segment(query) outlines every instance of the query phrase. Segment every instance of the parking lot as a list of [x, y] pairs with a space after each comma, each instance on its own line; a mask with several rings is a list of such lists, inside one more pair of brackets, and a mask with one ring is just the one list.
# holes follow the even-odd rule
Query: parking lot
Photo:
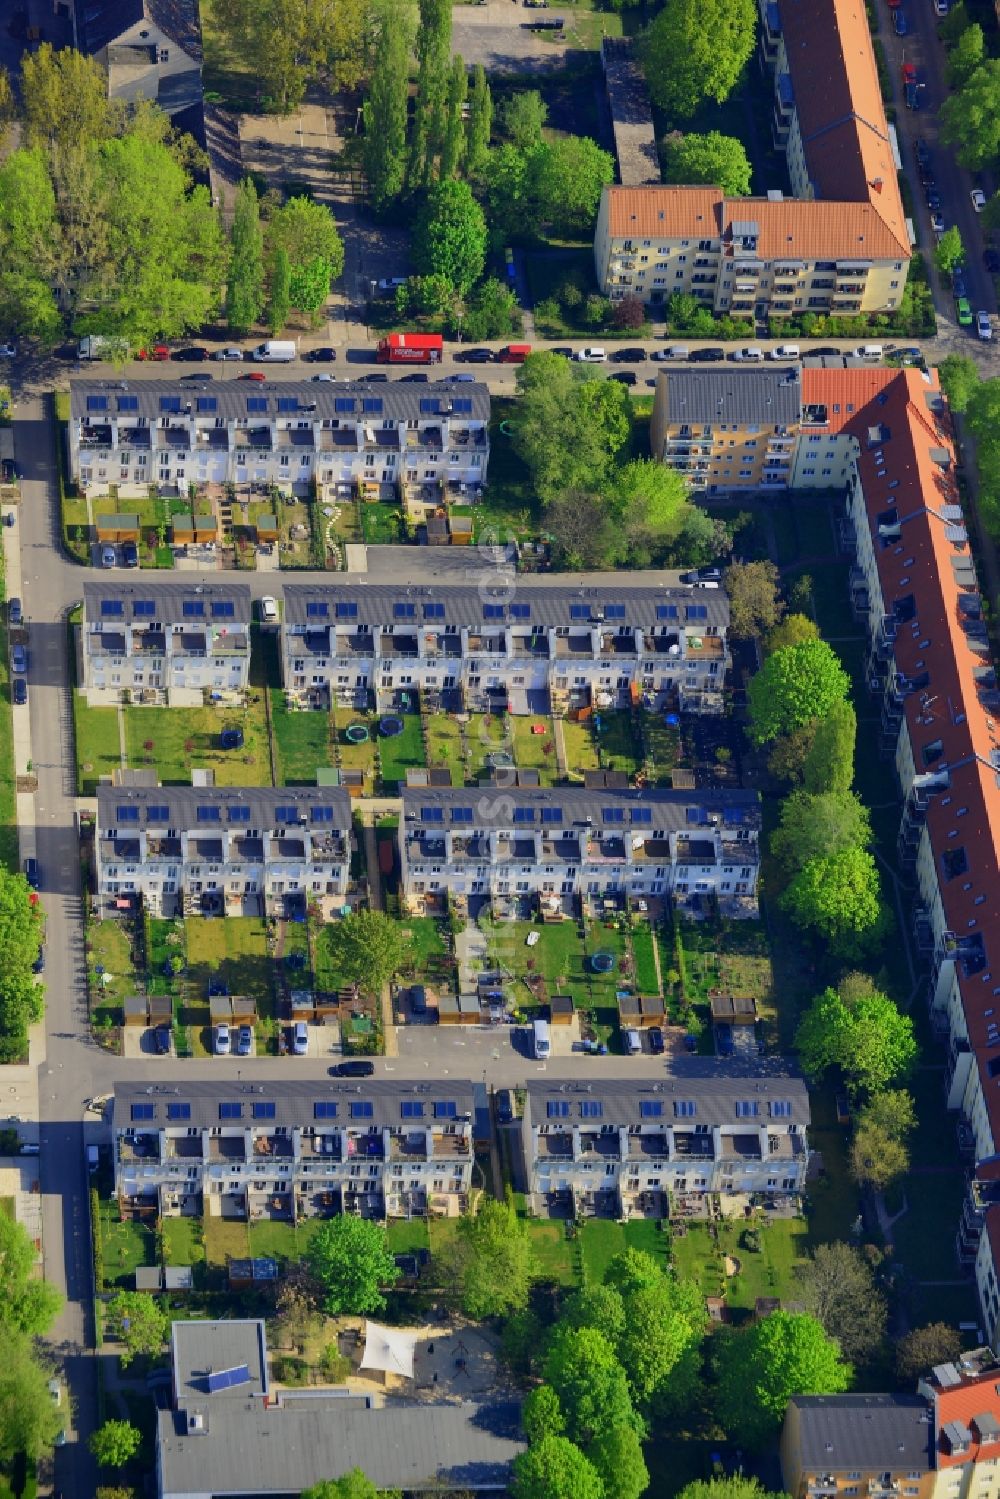
[[527, 9], [513, 0], [488, 0], [486, 5], [455, 6], [453, 14], [452, 55], [461, 55], [467, 63], [481, 63], [490, 75], [500, 72], [532, 73], [562, 67], [571, 39], [564, 34], [558, 37], [528, 29], [532, 18], [542, 15], [548, 20], [563, 17], [568, 31], [572, 24], [572, 16], [566, 17], [563, 11], [547, 9], [543, 12]]

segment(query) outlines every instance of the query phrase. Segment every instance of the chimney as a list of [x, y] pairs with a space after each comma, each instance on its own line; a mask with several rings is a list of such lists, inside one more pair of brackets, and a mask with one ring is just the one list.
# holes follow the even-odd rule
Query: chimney
[[883, 178], [876, 178], [871, 184], [871, 186], [876, 193], [881, 193], [883, 186]]

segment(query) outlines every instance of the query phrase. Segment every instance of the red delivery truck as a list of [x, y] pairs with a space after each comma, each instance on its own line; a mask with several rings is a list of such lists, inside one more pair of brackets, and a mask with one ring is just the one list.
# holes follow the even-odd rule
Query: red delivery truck
[[395, 333], [389, 335], [378, 343], [375, 360], [380, 363], [409, 363], [428, 364], [439, 363], [442, 357], [443, 343], [441, 334]]
[[503, 348], [497, 355], [497, 362], [517, 364], [523, 364], [532, 351], [532, 347], [528, 344], [511, 344]]

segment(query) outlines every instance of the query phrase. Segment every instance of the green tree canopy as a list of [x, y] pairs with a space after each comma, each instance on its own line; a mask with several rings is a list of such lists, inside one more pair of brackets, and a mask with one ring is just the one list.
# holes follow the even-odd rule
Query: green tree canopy
[[782, 907], [797, 925], [816, 934], [842, 956], [851, 957], [866, 950], [891, 924], [891, 916], [882, 899], [879, 875], [873, 856], [864, 848], [855, 846], [807, 860], [795, 874], [781, 898]]
[[130, 1421], [110, 1419], [91, 1434], [89, 1448], [100, 1465], [111, 1467], [123, 1467], [138, 1453], [141, 1443], [141, 1432]]
[[575, 1444], [562, 1436], [548, 1435], [514, 1459], [512, 1491], [513, 1499], [605, 1499], [604, 1487], [594, 1467]]
[[302, 1491], [301, 1499], [399, 1499], [393, 1493], [378, 1489], [372, 1481], [358, 1468], [354, 1468], [335, 1480], [324, 1480]]
[[774, 628], [785, 611], [780, 596], [780, 579], [777, 567], [772, 562], [765, 560], [745, 563], [733, 563], [724, 572], [724, 584], [730, 603], [730, 632], [738, 639], [762, 634]]
[[244, 334], [259, 321], [264, 305], [264, 275], [263, 242], [258, 199], [253, 181], [245, 177], [236, 189], [226, 301], [227, 326], [235, 333]]
[[946, 229], [939, 239], [934, 251], [934, 258], [938, 271], [950, 276], [954, 270], [966, 260], [966, 253], [959, 229], [954, 225]]
[[802, 727], [812, 720], [824, 718], [834, 704], [848, 696], [849, 680], [832, 648], [821, 639], [775, 651], [750, 681], [748, 691], [751, 737], [758, 746]]
[[[43, 1016], [43, 990], [36, 982], [31, 968], [39, 953], [41, 929], [37, 905], [32, 903], [32, 894], [23, 875], [0, 867], [0, 1061], [18, 1061], [27, 1050], [28, 1027]], [[37, 1293], [39, 1309], [43, 1306], [46, 1293], [30, 1291], [26, 1286], [24, 1294], [26, 1308]], [[13, 1255], [17, 1245], [10, 1246]]]
[[697, 1480], [685, 1486], [680, 1492], [677, 1499], [784, 1499], [781, 1495], [769, 1494], [755, 1478], [733, 1475], [709, 1480]]
[[554, 1389], [564, 1416], [568, 1437], [584, 1445], [614, 1426], [634, 1424], [635, 1415], [624, 1370], [606, 1337], [594, 1328], [577, 1328], [559, 1325], [554, 1332], [543, 1366], [544, 1377]]
[[603, 495], [569, 487], [545, 506], [545, 532], [551, 539], [556, 559], [561, 567], [571, 570], [603, 569], [617, 566], [624, 562], [628, 552], [628, 540], [617, 524]]
[[537, 221], [548, 224], [552, 233], [563, 237], [592, 233], [603, 187], [614, 181], [614, 158], [587, 136], [570, 135], [537, 144], [526, 157], [526, 192]]
[[289, 293], [292, 307], [310, 315], [315, 315], [327, 300], [331, 282], [343, 274], [344, 248], [332, 212], [324, 205], [304, 196], [292, 196], [270, 213], [266, 228], [266, 243], [272, 257], [280, 249], [287, 253], [289, 266]]
[[386, 983], [398, 972], [406, 958], [406, 948], [398, 922], [384, 913], [360, 907], [336, 923], [323, 927], [320, 938], [325, 947], [329, 968], [346, 983], [357, 983], [369, 993], [378, 994]]
[[832, 1066], [839, 1067], [852, 1088], [878, 1093], [910, 1071], [916, 1059], [917, 1048], [911, 1019], [901, 1013], [889, 998], [868, 981], [867, 992], [856, 992], [852, 985], [842, 982], [838, 989], [827, 988], [811, 1002], [797, 1029], [795, 1043], [803, 1068], [810, 1077], [819, 1077]]
[[422, 273], [443, 275], [458, 291], [467, 292], [482, 275], [485, 263], [487, 239], [485, 218], [467, 183], [454, 180], [442, 180], [432, 187], [417, 217], [414, 232], [413, 257], [415, 265]]
[[212, 16], [232, 51], [241, 56], [250, 74], [257, 82], [265, 109], [289, 114], [303, 101], [309, 84], [322, 72], [330, 73], [334, 88], [353, 87], [360, 81], [363, 62], [365, 24], [369, 10], [363, 0], [216, 0]]
[[911, 1386], [928, 1371], [941, 1364], [956, 1361], [960, 1356], [962, 1349], [962, 1338], [957, 1329], [941, 1321], [913, 1328], [896, 1342], [896, 1373], [901, 1384]]
[[415, 31], [413, 10], [411, 6], [386, 4], [376, 9], [371, 19], [373, 59], [367, 97], [362, 107], [365, 131], [362, 143], [362, 159], [376, 213], [382, 216], [398, 198], [404, 188], [406, 169], [406, 140], [410, 58]]
[[572, 1327], [589, 1327], [600, 1330], [613, 1348], [617, 1345], [625, 1329], [626, 1312], [623, 1295], [615, 1286], [606, 1284], [585, 1286], [571, 1295], [563, 1306], [561, 1322]]
[[409, 186], [414, 190], [429, 187], [433, 181], [446, 136], [448, 77], [451, 60], [452, 11], [450, 0], [418, 0], [419, 20], [416, 39], [416, 52], [418, 65], [408, 172]]
[[951, 93], [942, 101], [939, 111], [942, 140], [955, 147], [959, 162], [970, 170], [989, 167], [1000, 151], [1000, 59], [989, 58], [972, 71], [961, 88]]
[[906, 1090], [890, 1089], [874, 1094], [858, 1112], [858, 1126], [870, 1125], [882, 1130], [892, 1139], [905, 1140], [916, 1128], [917, 1120], [913, 1098]]
[[467, 124], [466, 169], [467, 175], [478, 177], [487, 158], [492, 128], [493, 112], [492, 95], [482, 64], [476, 64], [473, 69], [472, 80], [469, 96], [469, 112]]
[[859, 1123], [851, 1142], [849, 1165], [852, 1177], [862, 1188], [877, 1192], [884, 1191], [891, 1183], [907, 1173], [910, 1166], [910, 1156], [906, 1141], [891, 1136], [876, 1124]]
[[853, 783], [857, 720], [855, 710], [848, 699], [839, 699], [832, 704], [824, 717], [818, 720], [802, 764], [803, 783], [806, 790], [812, 794], [848, 793]]
[[588, 379], [581, 367], [553, 353], [531, 354], [517, 370], [516, 381], [519, 398], [511, 432], [511, 446], [528, 467], [538, 496], [547, 504], [568, 490], [590, 491], [603, 484], [611, 470], [613, 460], [628, 439], [631, 407], [626, 389], [617, 382]]
[[691, 506], [683, 475], [665, 464], [649, 459], [637, 459], [613, 471], [608, 480], [609, 503], [614, 523], [624, 536], [630, 554], [641, 553], [643, 560], [648, 560], [649, 551], [673, 544], [681, 533]]
[[638, 1499], [646, 1492], [651, 1478], [645, 1463], [639, 1435], [632, 1426], [618, 1425], [605, 1429], [587, 1446], [585, 1455], [593, 1465], [604, 1486], [605, 1499]]
[[978, 366], [968, 355], [951, 354], [944, 357], [938, 364], [938, 374], [941, 387], [953, 410], [960, 413], [965, 412], [980, 381]]
[[349, 1214], [342, 1214], [323, 1223], [309, 1243], [305, 1258], [310, 1270], [323, 1289], [325, 1310], [332, 1316], [343, 1314], [358, 1315], [383, 1311], [385, 1304], [383, 1288], [392, 1286], [399, 1277], [400, 1272], [388, 1248], [384, 1228], [376, 1222]]
[[121, 1342], [123, 1346], [120, 1358], [123, 1367], [127, 1367], [137, 1355], [158, 1355], [162, 1350], [170, 1324], [166, 1310], [156, 1298], [146, 1293], [121, 1291], [111, 1298], [106, 1307], [106, 1330], [111, 1337]]
[[683, 134], [668, 135], [661, 144], [664, 181], [685, 185], [698, 183], [719, 186], [726, 196], [745, 196], [750, 194], [752, 168], [745, 148], [739, 139], [712, 130], [706, 134]]
[[272, 335], [278, 334], [286, 325], [291, 309], [291, 269], [288, 254], [284, 247], [280, 246], [273, 252], [269, 282], [268, 309], [268, 321]]
[[778, 650], [816, 640], [820, 637], [818, 628], [812, 619], [802, 613], [793, 613], [786, 616], [768, 632], [764, 645], [767, 654], [772, 654]]
[[69, 48], [54, 49], [44, 41], [35, 53], [25, 52], [21, 62], [22, 123], [21, 145], [28, 148], [39, 146], [55, 151], [84, 149], [115, 133], [119, 124], [120, 108], [108, 100], [106, 75], [96, 59]]
[[478, 1320], [519, 1310], [526, 1305], [532, 1282], [537, 1274], [537, 1266], [525, 1224], [518, 1217], [512, 1205], [484, 1196], [476, 1213], [462, 1217], [448, 1259], [451, 1274], [461, 1288], [463, 1307], [468, 1315]]
[[777, 1311], [737, 1332], [727, 1332], [716, 1341], [717, 1415], [731, 1440], [758, 1449], [772, 1440], [784, 1416], [789, 1397], [794, 1394], [838, 1394], [850, 1388], [852, 1370], [842, 1359], [837, 1343], [829, 1338], [818, 1321], [809, 1315]]
[[872, 834], [868, 811], [858, 797], [850, 792], [830, 792], [814, 795], [802, 789], [790, 793], [781, 806], [779, 825], [771, 835], [771, 849], [786, 878], [792, 878], [812, 859], [834, 856], [849, 849], [866, 847], [871, 842]]
[[879, 1349], [885, 1336], [888, 1312], [886, 1299], [877, 1286], [870, 1266], [857, 1248], [844, 1241], [818, 1245], [797, 1269], [798, 1290], [797, 1297], [806, 1312], [815, 1317], [828, 1335], [836, 1340], [844, 1357], [854, 1364], [868, 1362]]
[[47, 1387], [52, 1373], [51, 1367], [34, 1354], [30, 1338], [7, 1324], [0, 1322], [0, 1460], [8, 1462], [22, 1454], [35, 1461], [54, 1446], [55, 1439], [65, 1424], [65, 1412], [55, 1405]]
[[984, 62], [986, 55], [985, 38], [981, 25], [977, 21], [967, 26], [958, 38], [948, 55], [947, 68], [949, 88], [955, 90], [962, 88], [980, 65]]
[[505, 100], [499, 111], [499, 121], [504, 134], [520, 150], [527, 150], [542, 140], [542, 131], [548, 117], [548, 107], [538, 90], [517, 90]]
[[728, 97], [753, 53], [757, 16], [753, 0], [669, 0], [647, 29], [641, 42], [641, 56], [650, 93], [654, 102], [674, 121], [690, 118], [706, 98], [721, 103]]
[[522, 1409], [522, 1423], [529, 1442], [533, 1445], [551, 1435], [564, 1435], [565, 1424], [557, 1394], [550, 1385], [541, 1384], [531, 1390], [525, 1399]]

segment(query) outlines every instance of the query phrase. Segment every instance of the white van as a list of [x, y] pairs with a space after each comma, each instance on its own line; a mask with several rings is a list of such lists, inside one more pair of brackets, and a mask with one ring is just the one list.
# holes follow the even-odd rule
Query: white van
[[755, 346], [751, 346], [746, 348], [735, 351], [732, 356], [733, 362], [741, 362], [758, 363], [764, 361], [764, 354], [762, 348]]
[[642, 1050], [641, 1038], [639, 1032], [634, 1029], [628, 1029], [623, 1032], [623, 1038], [627, 1054], [632, 1055], [636, 1055], [641, 1054]]
[[674, 345], [661, 350], [654, 351], [650, 357], [655, 361], [666, 361], [670, 360], [687, 361], [690, 356], [690, 350], [688, 346], [680, 345]]
[[797, 360], [801, 357], [799, 345], [790, 344], [788, 345], [780, 345], [774, 349], [772, 356], [773, 360]]
[[881, 361], [883, 357], [883, 346], [878, 344], [868, 344], [857, 347], [854, 351], [854, 356], [859, 359], [875, 362]]
[[535, 1020], [532, 1027], [533, 1056], [539, 1060], [545, 1060], [549, 1058], [551, 1051], [550, 1031], [549, 1022], [544, 1020]]
[[297, 356], [296, 344], [292, 341], [268, 340], [256, 347], [250, 357], [254, 360], [260, 362], [293, 362]]

